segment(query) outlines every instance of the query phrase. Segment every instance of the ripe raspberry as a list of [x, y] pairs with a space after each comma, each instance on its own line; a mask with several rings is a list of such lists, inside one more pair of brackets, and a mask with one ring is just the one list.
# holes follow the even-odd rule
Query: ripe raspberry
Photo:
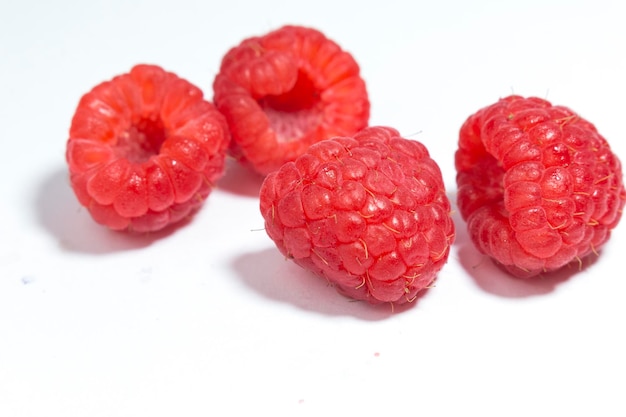
[[260, 209], [265, 221], [266, 231], [281, 252], [302, 267], [324, 277], [346, 296], [376, 304], [386, 302], [401, 304], [413, 301], [420, 290], [431, 285], [447, 259], [454, 236], [454, 226], [450, 216], [450, 203], [446, 195], [440, 170], [422, 143], [401, 138], [396, 130], [386, 127], [368, 127], [351, 137], [335, 137], [312, 145], [306, 153], [266, 176], [260, 191]]
[[222, 61], [220, 71], [214, 81], [214, 101], [219, 110], [225, 115], [233, 137], [230, 152], [237, 159], [248, 164], [255, 170], [264, 175], [280, 167], [283, 163], [293, 160], [315, 142], [334, 136], [352, 135], [367, 125], [370, 107], [365, 84], [359, 73], [359, 67], [353, 57], [319, 31], [299, 26], [286, 26], [259, 37], [249, 38], [227, 52]]
[[137, 65], [130, 72], [99, 84], [81, 98], [73, 117], [67, 142], [66, 157], [69, 167], [71, 184], [80, 203], [87, 208], [95, 221], [117, 231], [125, 229], [140, 232], [155, 231], [184, 218], [198, 209], [209, 194], [213, 183], [222, 175], [229, 138], [226, 122], [213, 105], [204, 99], [200, 89], [173, 74], [153, 65]]
[[459, 147], [455, 156], [457, 175], [459, 209], [468, 226], [471, 239], [481, 252], [491, 257], [513, 275], [520, 277], [529, 277], [556, 270], [573, 261], [581, 262], [582, 258], [597, 251], [609, 239], [610, 233], [620, 219], [626, 198], [620, 161], [611, 151], [608, 144], [592, 124], [565, 107], [552, 105], [543, 99], [510, 96], [480, 110], [468, 118], [460, 130]]

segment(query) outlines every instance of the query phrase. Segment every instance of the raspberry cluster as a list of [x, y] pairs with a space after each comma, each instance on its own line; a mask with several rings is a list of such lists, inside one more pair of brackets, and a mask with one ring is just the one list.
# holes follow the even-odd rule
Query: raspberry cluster
[[[246, 39], [225, 53], [213, 82], [213, 101], [206, 100], [200, 88], [155, 65], [140, 65], [93, 88], [80, 99], [69, 130], [66, 153], [71, 185], [79, 202], [87, 208], [95, 221], [117, 231], [153, 232], [174, 224], [198, 211], [224, 173], [225, 160], [229, 155], [264, 177], [258, 200], [268, 235], [287, 258], [331, 282], [342, 295], [372, 303], [411, 303], [419, 292], [432, 285], [447, 259], [456, 233], [439, 167], [422, 143], [401, 137], [395, 128], [369, 125], [370, 101], [355, 58], [316, 29], [287, 25], [264, 35]], [[566, 107], [553, 105], [545, 100], [512, 95], [477, 111], [462, 124], [455, 156], [459, 209], [475, 246], [511, 274], [527, 278], [558, 269], [600, 250], [621, 218], [626, 198], [620, 161], [594, 126]]]
[[479, 250], [489, 256], [515, 276], [528, 277], [556, 270], [573, 261], [578, 262], [591, 253], [596, 253], [607, 240], [620, 219], [626, 198], [620, 161], [611, 151], [609, 145], [592, 124], [564, 106], [554, 106], [544, 99], [509, 96], [472, 114], [462, 126], [455, 158], [458, 188], [458, 205], [463, 218], [467, 221], [470, 237]]
[[418, 142], [402, 138], [396, 130], [388, 127], [369, 127], [350, 137], [336, 137], [315, 144], [293, 162], [288, 162], [265, 178], [260, 193], [260, 206], [267, 232], [282, 253], [303, 267], [327, 279], [343, 294], [375, 304], [382, 302], [401, 304], [414, 300], [418, 292], [432, 284], [448, 256], [454, 237], [454, 226], [450, 216], [450, 207], [438, 165], [431, 159], [425, 146]]
[[230, 135], [224, 118], [211, 103], [205, 100], [200, 89], [185, 80], [154, 65], [137, 65], [128, 73], [99, 84], [81, 98], [71, 123], [66, 153], [72, 187], [80, 203], [88, 209], [95, 221], [115, 230], [131, 230], [137, 232], [157, 231], [194, 213], [210, 193], [215, 183], [223, 174], [225, 157]]
[[231, 154], [241, 161], [245, 161], [255, 170], [264, 175], [277, 169], [284, 163], [293, 160], [314, 143], [335, 136], [351, 135], [368, 125], [370, 104], [365, 84], [360, 75], [360, 69], [352, 55], [340, 48], [337, 44], [315, 29], [292, 26], [286, 26], [260, 37], [249, 38], [227, 52], [222, 61], [220, 71], [214, 80], [214, 103], [225, 116], [232, 134]]

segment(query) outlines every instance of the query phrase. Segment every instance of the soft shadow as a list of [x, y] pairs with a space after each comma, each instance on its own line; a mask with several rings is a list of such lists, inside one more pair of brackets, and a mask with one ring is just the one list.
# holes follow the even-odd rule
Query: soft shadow
[[423, 291], [420, 297], [412, 303], [399, 306], [391, 306], [390, 304], [372, 305], [366, 302], [352, 300], [339, 294], [327, 281], [316, 276], [283, 257], [277, 249], [272, 247], [263, 250], [241, 254], [232, 261], [232, 267], [243, 283], [264, 297], [275, 301], [292, 305], [303, 310], [331, 316], [351, 316], [370, 321], [382, 320], [394, 315], [414, 308], [427, 291]]
[[473, 244], [467, 232], [466, 225], [459, 213], [455, 212], [453, 216], [457, 228], [456, 233], [457, 238], [453, 246], [454, 253], [461, 265], [479, 287], [486, 292], [497, 296], [509, 298], [521, 298], [546, 295], [552, 293], [561, 285], [567, 281], [574, 275], [582, 273], [595, 262], [595, 257], [587, 257], [582, 264], [573, 263], [553, 272], [526, 279], [517, 278], [511, 275], [497, 265], [487, 256], [480, 253]]
[[187, 220], [158, 232], [141, 234], [113, 231], [94, 222], [87, 210], [79, 204], [70, 186], [66, 168], [60, 168], [44, 178], [36, 190], [34, 205], [35, 215], [38, 221], [46, 231], [56, 239], [63, 250], [95, 254], [100, 254], [144, 248], [156, 241], [170, 235], [193, 220]]
[[217, 188], [226, 192], [246, 197], [258, 198], [260, 188], [265, 177], [254, 171], [249, 167], [238, 162], [232, 158], [228, 158], [226, 162], [225, 172], [222, 178], [217, 183]]

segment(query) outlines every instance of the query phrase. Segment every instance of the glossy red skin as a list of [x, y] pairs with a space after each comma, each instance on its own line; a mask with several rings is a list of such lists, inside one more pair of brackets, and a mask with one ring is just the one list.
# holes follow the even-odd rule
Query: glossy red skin
[[225, 115], [232, 134], [230, 153], [237, 159], [263, 175], [277, 169], [287, 161], [292, 161], [314, 143], [335, 136], [350, 136], [368, 125], [370, 106], [367, 90], [358, 65], [353, 56], [317, 30], [299, 26], [284, 26], [267, 34], [247, 39], [228, 51], [222, 60], [220, 70], [213, 83], [214, 101], [219, 110]]
[[528, 278], [559, 269], [571, 262], [579, 262], [591, 253], [596, 253], [608, 241], [611, 231], [619, 222], [626, 199], [620, 160], [612, 152], [605, 138], [601, 136], [593, 125], [566, 107], [553, 105], [545, 100], [533, 97], [510, 96], [480, 110], [468, 118], [460, 130], [459, 147], [455, 156], [458, 190], [458, 204], [462, 217], [466, 220], [471, 239], [479, 250], [492, 258], [514, 276]]
[[112, 229], [139, 232], [157, 231], [189, 216], [199, 208], [210, 193], [214, 183], [223, 174], [226, 151], [230, 138], [224, 118], [211, 103], [204, 99], [201, 90], [185, 80], [154, 65], [136, 65], [129, 73], [120, 75], [95, 87], [81, 98], [71, 123], [66, 153], [72, 187], [80, 203], [87, 208], [95, 221]]
[[438, 165], [431, 159], [426, 148], [419, 142], [401, 138], [396, 130], [386, 127], [369, 127], [351, 137], [338, 137], [317, 143], [293, 162], [287, 163], [266, 177], [260, 190], [260, 209], [265, 221], [266, 231], [281, 252], [296, 263], [333, 283], [338, 291], [346, 296], [376, 304], [385, 302], [402, 304], [413, 301], [419, 292], [432, 285], [439, 271], [446, 262], [454, 236], [454, 225], [450, 216], [450, 207]]

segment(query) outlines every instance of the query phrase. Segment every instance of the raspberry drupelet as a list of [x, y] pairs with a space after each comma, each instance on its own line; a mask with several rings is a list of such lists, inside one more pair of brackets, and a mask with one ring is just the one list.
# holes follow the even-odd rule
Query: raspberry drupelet
[[462, 126], [455, 158], [457, 177], [459, 210], [466, 221], [470, 237], [477, 248], [514, 276], [527, 278], [559, 269], [572, 262], [580, 263], [583, 258], [598, 251], [608, 240], [612, 230], [619, 222], [626, 199], [621, 164], [595, 126], [566, 107], [553, 105], [544, 99], [532, 97], [527, 98], [512, 95], [484, 108], [469, 117]]
[[69, 168], [71, 185], [81, 205], [86, 207], [95, 221], [112, 229], [139, 232], [148, 232], [160, 230], [189, 216], [199, 208], [210, 193], [214, 184], [223, 174], [225, 158], [230, 136], [224, 118], [211, 103], [205, 100], [200, 89], [183, 79], [154, 65], [136, 65], [131, 71], [99, 84], [81, 98], [72, 120], [66, 150], [66, 157]]

